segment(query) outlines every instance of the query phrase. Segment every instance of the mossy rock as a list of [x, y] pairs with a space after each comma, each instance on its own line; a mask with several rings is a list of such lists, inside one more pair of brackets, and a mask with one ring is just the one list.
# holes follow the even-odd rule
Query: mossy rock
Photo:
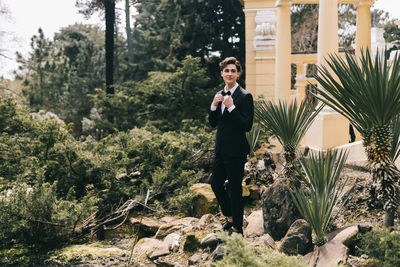
[[202, 215], [210, 213], [214, 213], [218, 211], [218, 204], [215, 195], [212, 190], [210, 185], [205, 183], [197, 183], [190, 187], [190, 192], [191, 192], [197, 195], [194, 198], [194, 207], [193, 211], [195, 217], [200, 218]]

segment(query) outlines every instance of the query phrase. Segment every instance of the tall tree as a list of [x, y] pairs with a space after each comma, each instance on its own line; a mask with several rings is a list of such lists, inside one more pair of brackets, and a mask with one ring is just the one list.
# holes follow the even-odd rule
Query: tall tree
[[[133, 46], [132, 39], [131, 24], [130, 17], [131, 19], [130, 6], [130, 0], [125, 0], [125, 26], [127, 43], [128, 53], [128, 62], [131, 63], [133, 62]], [[135, 0], [134, 2], [136, 3], [137, 1]]]
[[97, 11], [104, 10], [105, 23], [106, 27], [105, 32], [105, 39], [106, 61], [105, 67], [106, 71], [106, 92], [112, 94], [114, 93], [114, 89], [112, 86], [114, 82], [114, 37], [115, 15], [115, 0], [76, 0], [76, 7], [80, 8], [80, 12], [87, 16], [91, 15]]
[[[229, 56], [235, 56], [243, 63], [245, 59], [244, 24], [244, 14], [240, 1], [234, 0], [223, 1], [219, 0], [207, 1], [169, 0], [162, 1], [157, 0], [142, 0], [137, 6], [137, 13], [134, 30], [135, 46], [135, 62], [144, 63], [138, 68], [146, 69], [143, 71], [154, 70], [168, 71], [175, 68], [175, 62], [180, 61], [188, 55], [201, 58], [203, 64], [208, 64], [212, 73], [218, 73], [218, 63], [220, 59]], [[218, 81], [218, 74], [213, 80]]]
[[104, 65], [100, 63], [104, 61], [104, 32], [96, 27], [80, 24], [76, 24], [60, 29], [62, 30], [54, 35], [54, 41], [49, 41], [40, 29], [38, 34], [32, 38], [32, 51], [26, 59], [18, 54], [18, 61], [20, 64], [21, 73], [17, 74], [17, 78], [22, 80], [25, 85], [24, 93], [32, 109], [36, 111], [41, 109], [53, 112], [67, 122], [73, 122], [76, 135], [80, 135], [80, 127], [82, 118], [89, 116], [92, 105], [88, 95], [93, 93], [95, 88], [104, 86], [102, 79], [104, 76]]

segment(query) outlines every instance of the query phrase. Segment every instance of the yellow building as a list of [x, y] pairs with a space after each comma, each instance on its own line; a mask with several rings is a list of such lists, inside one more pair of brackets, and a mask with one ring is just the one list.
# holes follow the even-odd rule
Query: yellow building
[[[324, 58], [329, 54], [338, 52], [338, 4], [354, 4], [357, 9], [356, 32], [356, 54], [360, 53], [361, 49], [371, 48], [370, 8], [375, 0], [244, 0], [246, 43], [246, 89], [256, 97], [262, 95], [265, 99], [274, 100], [279, 99], [289, 101], [294, 99], [301, 100], [306, 96], [306, 87], [309, 82], [315, 84], [315, 79], [306, 77], [307, 65], [312, 64], [325, 65]], [[291, 4], [319, 4], [318, 35], [318, 49], [317, 54], [309, 55], [291, 55], [290, 9]], [[309, 130], [303, 143], [313, 149], [320, 149], [324, 150], [346, 144], [349, 140], [349, 121], [328, 107], [324, 109], [318, 116]], [[297, 70], [295, 89], [291, 90], [291, 64], [296, 64]]]

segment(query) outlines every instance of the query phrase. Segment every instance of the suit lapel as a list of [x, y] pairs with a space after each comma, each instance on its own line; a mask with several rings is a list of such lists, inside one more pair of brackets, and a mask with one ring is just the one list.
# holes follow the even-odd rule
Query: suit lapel
[[232, 96], [233, 100], [235, 101], [237, 98], [241, 93], [241, 88], [242, 87], [238, 86], [235, 91], [233, 95]]

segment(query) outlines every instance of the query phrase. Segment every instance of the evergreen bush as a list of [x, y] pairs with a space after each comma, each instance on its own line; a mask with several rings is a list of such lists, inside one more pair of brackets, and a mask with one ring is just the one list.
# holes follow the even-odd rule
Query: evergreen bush
[[400, 266], [400, 227], [398, 227], [393, 229], [389, 228], [385, 228], [375, 229], [373, 231], [369, 232], [362, 236], [360, 244], [361, 250], [369, 256], [372, 266], [387, 267]]
[[293, 256], [288, 256], [269, 248], [258, 246], [254, 246], [250, 244], [241, 236], [237, 234], [234, 234], [228, 238], [227, 234], [222, 234], [221, 238], [225, 243], [224, 247], [225, 251], [223, 259], [214, 263], [213, 266], [218, 267], [241, 267], [245, 266], [258, 267], [304, 267], [308, 266], [301, 258]]

